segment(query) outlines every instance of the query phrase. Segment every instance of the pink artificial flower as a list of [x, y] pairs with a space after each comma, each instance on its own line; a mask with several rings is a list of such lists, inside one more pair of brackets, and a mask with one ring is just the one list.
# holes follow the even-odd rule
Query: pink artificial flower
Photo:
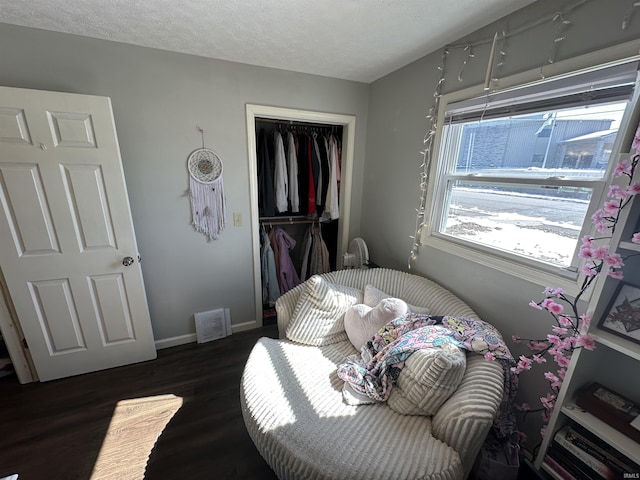
[[591, 316], [585, 314], [581, 316], [580, 319], [582, 323], [582, 327], [586, 329], [585, 330], [590, 326], [591, 320]]
[[534, 308], [539, 310], [543, 310], [543, 308], [539, 304], [532, 300], [528, 305]]
[[561, 342], [561, 339], [557, 335], [547, 334], [547, 340], [552, 344], [557, 344]]
[[623, 276], [623, 272], [621, 271], [609, 270], [607, 273], [608, 276], [615, 279], [620, 280], [624, 278]]
[[631, 240], [633, 243], [637, 243], [640, 244], [640, 232], [635, 232], [637, 233], [634, 233]]
[[557, 372], [559, 378], [564, 380], [566, 375], [566, 369], [562, 368], [563, 369], [559, 369]]
[[[606, 215], [602, 209], [598, 210], [592, 214], [592, 221], [595, 223], [605, 220]], [[588, 245], [592, 245], [591, 243]]]
[[558, 326], [553, 326], [552, 331], [557, 334], [560, 335], [566, 335], [569, 333], [567, 328], [562, 327]]
[[547, 348], [547, 344], [546, 342], [534, 341], [530, 341], [528, 347], [533, 351], [538, 351], [543, 350]]
[[554, 361], [561, 367], [565, 368], [569, 366], [569, 359], [565, 356], [559, 353], [557, 353], [554, 357]]
[[628, 186], [625, 192], [628, 195], [636, 195], [640, 193], [640, 182], [636, 182]]
[[614, 178], [618, 178], [624, 175], [630, 175], [631, 171], [631, 165], [627, 160], [623, 160], [617, 164], [614, 171], [613, 176]]
[[545, 298], [547, 299], [543, 300], [541, 306], [545, 308], [552, 313], [557, 315], [562, 313], [564, 309], [562, 305], [553, 301], [551, 298]]
[[620, 208], [620, 201], [618, 200], [612, 200], [605, 202], [603, 206], [604, 212], [611, 216], [615, 216], [618, 212]]
[[525, 403], [520, 404], [516, 404], [514, 405], [517, 410], [522, 411], [530, 411], [531, 409], [531, 408], [529, 404], [525, 402]]
[[542, 363], [546, 363], [546, 358], [543, 357], [537, 354], [535, 354], [532, 356], [532, 360], [536, 363], [540, 364]]
[[594, 254], [593, 249], [591, 246], [581, 246], [579, 250], [578, 258], [585, 259], [589, 260], [594, 258]]
[[555, 375], [551, 372], [546, 372], [544, 375], [545, 379], [550, 383], [552, 388], [554, 388], [558, 389], [562, 386], [562, 381]]
[[553, 409], [555, 405], [556, 396], [550, 393], [544, 397], [540, 397], [540, 400], [544, 407], [549, 410], [553, 410]]
[[532, 360], [527, 357], [523, 356], [522, 354], [519, 358], [518, 367], [522, 369], [523, 370], [530, 370], [532, 365]]
[[521, 337], [516, 335], [512, 335], [512, 341], [515, 343], [520, 343], [521, 341]]
[[628, 195], [627, 191], [620, 186], [618, 185], [611, 185], [609, 188], [608, 196], [615, 199], [622, 200], [626, 199]]
[[583, 347], [588, 350], [593, 350], [595, 347], [595, 343], [594, 339], [590, 335], [586, 334], [582, 335], [579, 335], [576, 340], [576, 347]]
[[571, 351], [575, 347], [576, 339], [573, 335], [563, 339], [563, 340], [561, 344], [562, 349], [563, 349], [567, 351]]
[[597, 259], [604, 259], [607, 254], [609, 253], [609, 249], [608, 245], [602, 245], [594, 250], [594, 257]]
[[613, 268], [620, 268], [625, 265], [624, 264], [623, 260], [620, 254], [616, 253], [607, 253], [604, 257], [603, 259], [605, 263], [609, 265]]
[[543, 293], [546, 295], [550, 296], [554, 296], [558, 297], [564, 293], [564, 290], [561, 288], [546, 287]]
[[562, 315], [558, 317], [558, 321], [560, 325], [561, 326], [566, 328], [572, 326], [572, 322], [571, 322], [570, 318], [567, 317], [563, 315]]
[[547, 427], [546, 425], [545, 425], [541, 427], [540, 432], [541, 437], [544, 438], [546, 433]]
[[632, 149], [636, 151], [638, 153], [640, 153], [640, 126], [639, 126], [634, 136], [634, 138], [632, 142]]
[[596, 269], [595, 271], [595, 266], [593, 266], [589, 264], [585, 264], [582, 268], [582, 272], [585, 276], [590, 277], [595, 276], [597, 273]]
[[593, 244], [593, 237], [588, 235], [584, 235], [582, 239], [582, 245], [586, 247], [591, 247]]

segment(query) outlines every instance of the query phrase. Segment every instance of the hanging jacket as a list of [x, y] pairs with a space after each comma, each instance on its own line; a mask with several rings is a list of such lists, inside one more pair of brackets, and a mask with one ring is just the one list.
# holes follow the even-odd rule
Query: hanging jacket
[[278, 246], [278, 257], [280, 281], [280, 290], [281, 294], [285, 293], [301, 283], [290, 255], [290, 251], [295, 247], [296, 241], [281, 228], [277, 228], [275, 231], [275, 239]]

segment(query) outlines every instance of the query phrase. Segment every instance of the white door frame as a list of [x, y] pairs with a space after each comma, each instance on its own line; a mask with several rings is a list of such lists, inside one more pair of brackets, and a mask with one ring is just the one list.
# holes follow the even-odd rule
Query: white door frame
[[17, 318], [14, 311], [9, 308], [8, 302], [10, 298], [3, 279], [2, 271], [0, 271], [0, 329], [12, 362], [13, 368], [20, 384], [36, 382], [38, 378], [28, 352], [23, 345], [23, 338]]
[[343, 126], [341, 169], [341, 180], [339, 196], [339, 209], [338, 240], [336, 262], [336, 268], [340, 268], [343, 254], [348, 247], [352, 188], [352, 175], [355, 145], [355, 138], [356, 116], [294, 109], [252, 104], [246, 104], [248, 144], [249, 178], [250, 190], [250, 211], [252, 242], [254, 285], [254, 293], [257, 317], [255, 321], [255, 327], [262, 327], [262, 287], [260, 253], [258, 197], [257, 151], [255, 122], [257, 118], [264, 118], [336, 125]]

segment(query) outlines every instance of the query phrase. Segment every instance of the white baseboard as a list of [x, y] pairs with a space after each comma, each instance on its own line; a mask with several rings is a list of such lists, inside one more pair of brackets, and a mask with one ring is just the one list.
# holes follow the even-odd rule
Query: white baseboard
[[[155, 341], [155, 348], [158, 350], [191, 343], [195, 343], [197, 341], [197, 337], [195, 333], [189, 334], [161, 339]], [[232, 332], [234, 333], [258, 328], [262, 326], [258, 321], [254, 320], [255, 321], [246, 322], [232, 325]]]

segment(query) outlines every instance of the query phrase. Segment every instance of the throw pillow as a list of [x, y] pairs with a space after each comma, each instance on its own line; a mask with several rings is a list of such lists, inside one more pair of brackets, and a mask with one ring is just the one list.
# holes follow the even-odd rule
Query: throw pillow
[[390, 408], [400, 414], [407, 415], [434, 415], [440, 407], [457, 389], [463, 378], [466, 368], [466, 354], [461, 348], [449, 343], [444, 343], [441, 347], [429, 348], [416, 351], [408, 357], [392, 390], [387, 401]]
[[403, 300], [395, 298], [387, 298], [382, 300], [373, 308], [364, 304], [357, 304], [351, 307], [345, 312], [344, 321], [344, 328], [349, 339], [354, 346], [359, 351], [368, 340], [372, 338], [377, 331], [389, 322], [407, 313], [408, 307]]
[[[392, 298], [392, 296], [388, 294], [369, 284], [365, 286], [364, 295], [364, 303], [372, 308], [382, 300], [386, 298]], [[408, 304], [409, 312], [413, 313], [424, 314], [430, 314], [429, 309], [425, 307], [421, 307]]]
[[286, 330], [286, 337], [290, 340], [305, 344], [317, 346], [326, 345], [348, 340], [344, 327], [344, 314], [349, 307], [363, 301], [363, 294], [362, 290], [328, 282], [318, 275], [314, 275], [306, 281]]

